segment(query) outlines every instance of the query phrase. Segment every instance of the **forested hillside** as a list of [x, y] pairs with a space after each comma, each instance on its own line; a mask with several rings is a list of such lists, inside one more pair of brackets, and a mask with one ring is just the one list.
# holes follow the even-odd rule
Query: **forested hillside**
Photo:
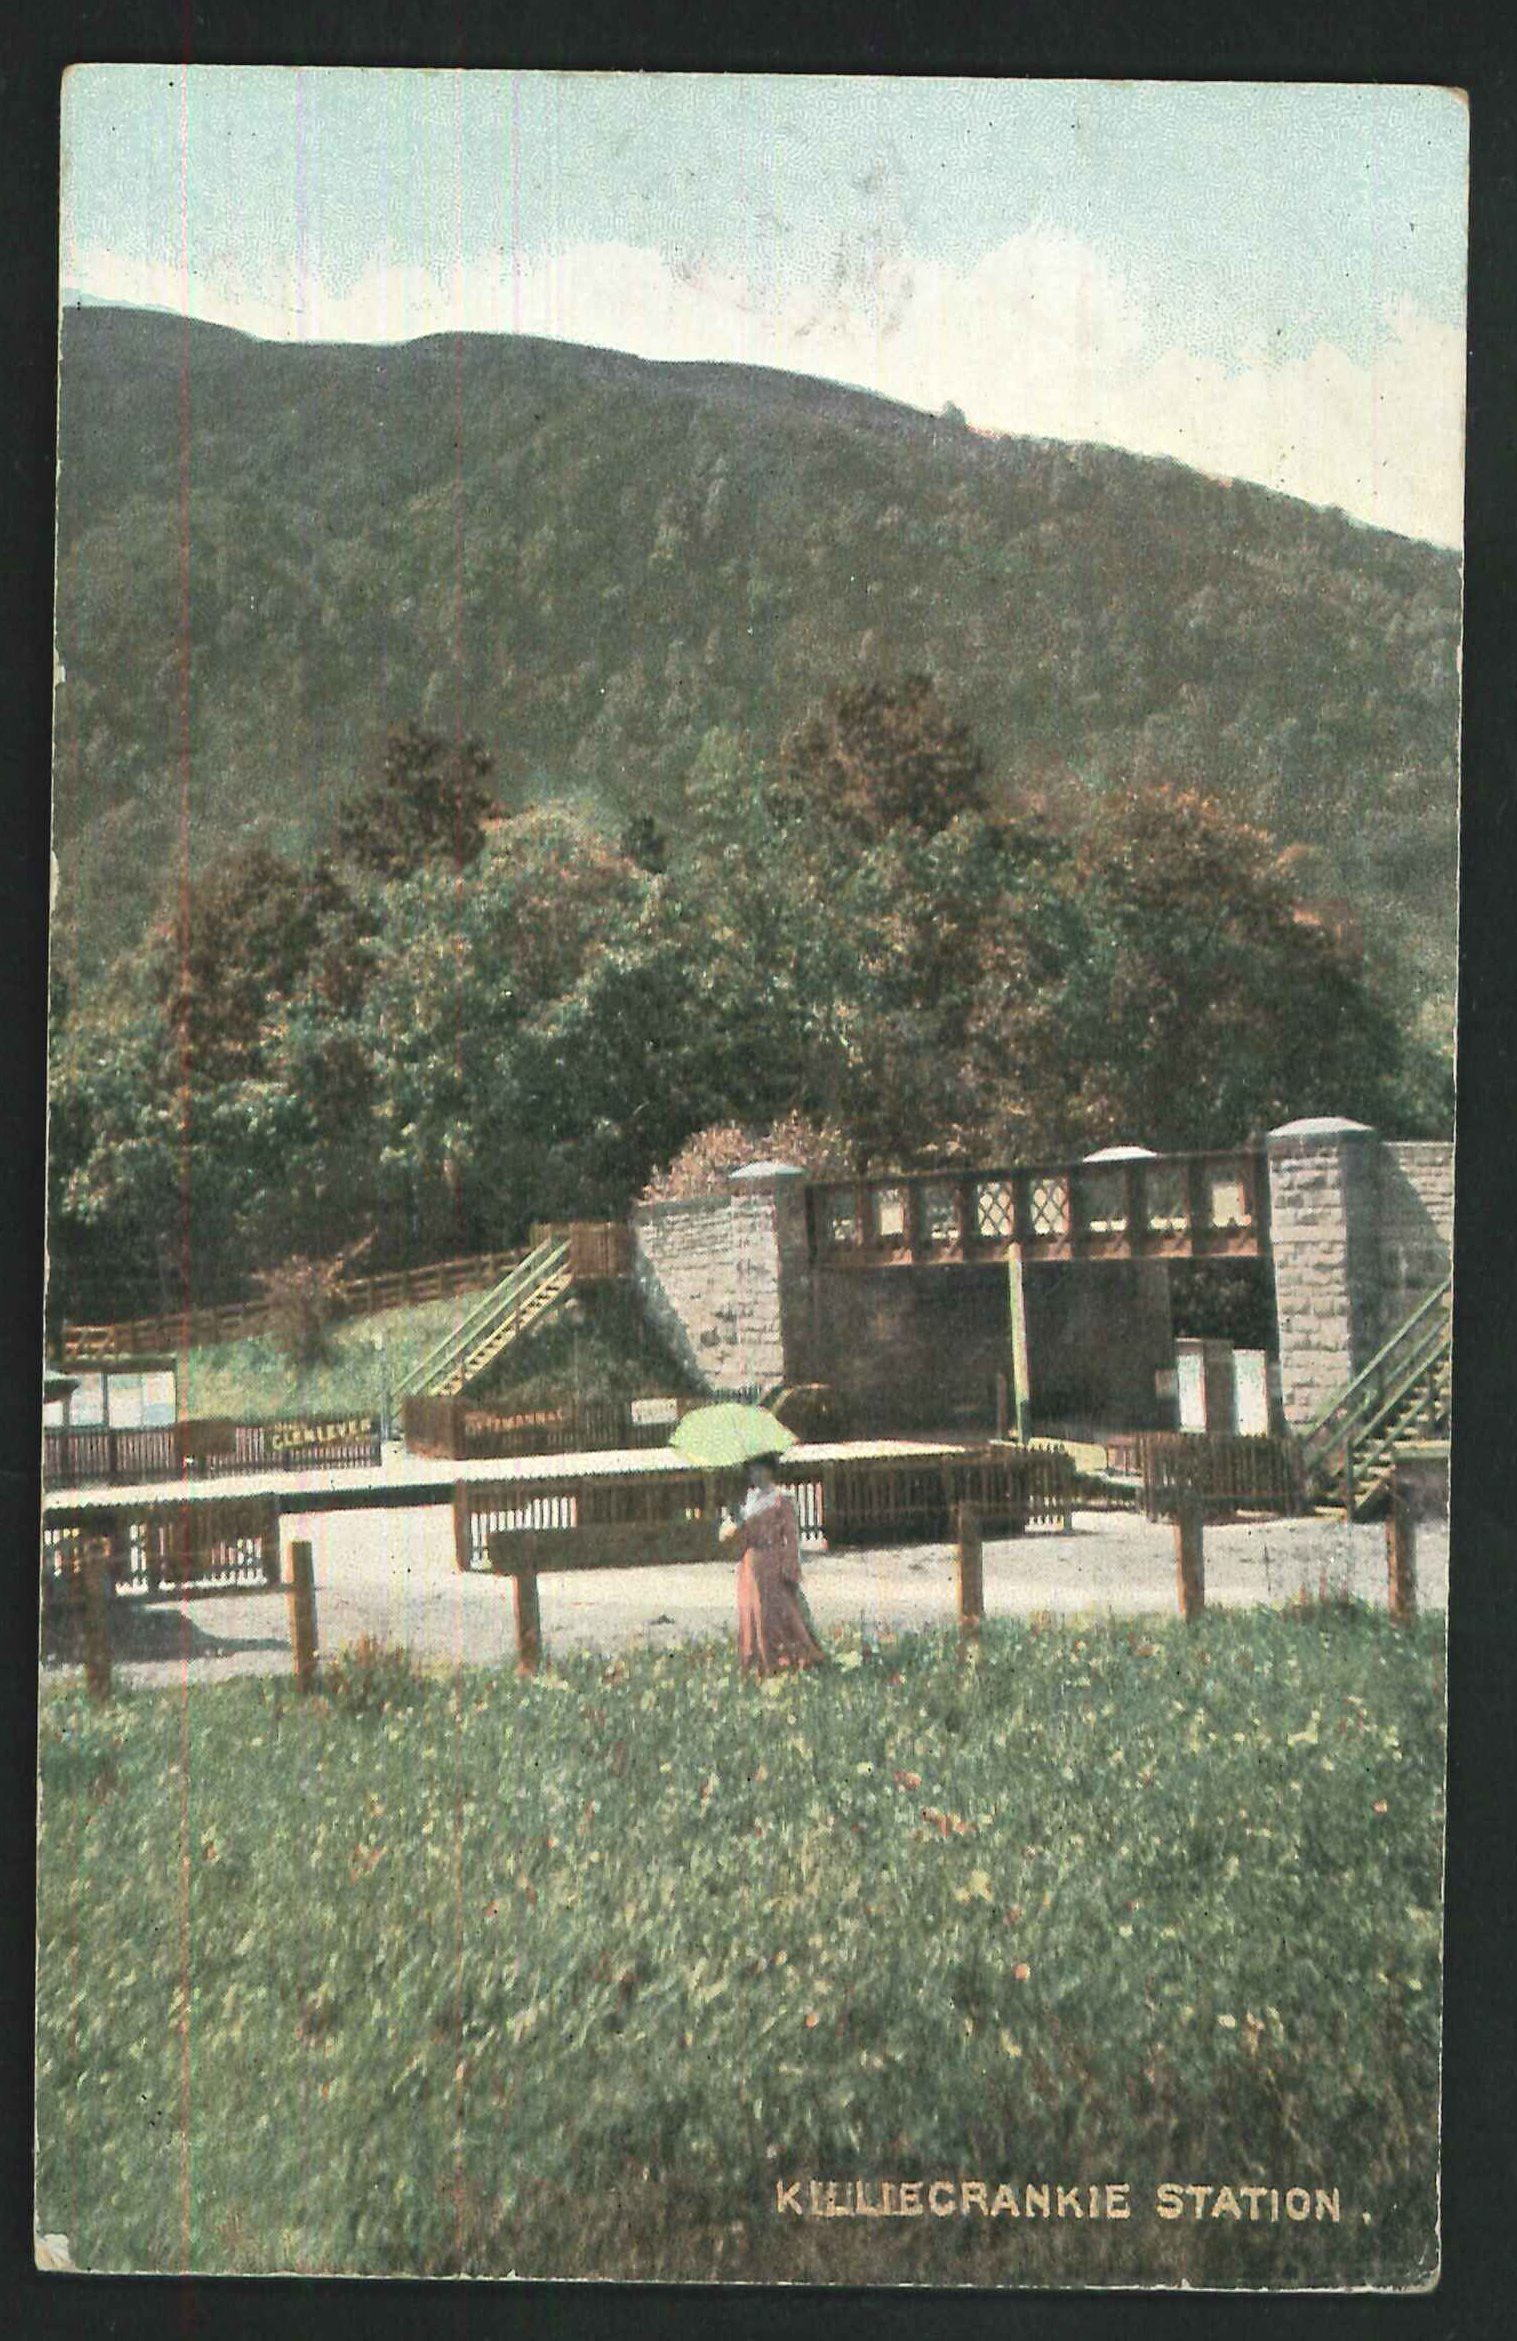
[[201, 867], [257, 835], [297, 856], [329, 835], [338, 803], [378, 767], [388, 727], [408, 720], [481, 739], [507, 808], [568, 796], [615, 834], [634, 810], [676, 827], [703, 738], [720, 726], [765, 758], [822, 693], [876, 675], [929, 671], [984, 750], [990, 797], [1011, 809], [1033, 788], [1072, 810], [1110, 784], [1165, 779], [1211, 792], [1303, 853], [1294, 880], [1303, 897], [1348, 897], [1420, 1000], [1446, 1004], [1452, 990], [1459, 582], [1455, 557], [1299, 503], [1110, 450], [995, 439], [855, 393], [755, 370], [657, 365], [579, 347], [477, 336], [382, 348], [274, 345], [156, 314], [87, 307], [66, 315], [62, 348], [56, 839], [62, 869], [59, 956], [77, 982], [140, 935], [174, 865], [188, 771], [189, 838]]

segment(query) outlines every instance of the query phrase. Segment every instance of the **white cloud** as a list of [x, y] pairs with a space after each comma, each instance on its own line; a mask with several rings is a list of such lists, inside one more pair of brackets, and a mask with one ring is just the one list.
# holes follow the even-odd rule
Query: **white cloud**
[[828, 283], [799, 283], [760, 298], [738, 274], [678, 267], [649, 247], [588, 243], [516, 267], [505, 253], [469, 259], [447, 275], [379, 266], [336, 290], [315, 269], [247, 284], [220, 273], [125, 262], [103, 252], [70, 255], [68, 289], [181, 311], [277, 338], [393, 341], [441, 331], [517, 331], [662, 357], [761, 364], [843, 380], [936, 412], [950, 400], [980, 429], [1116, 444], [1264, 484], [1404, 533], [1456, 545], [1462, 537], [1463, 345], [1461, 334], [1403, 305], [1367, 362], [1326, 344], [1303, 359], [1252, 358], [1230, 368], [1176, 346], [1155, 353], [1146, 323], [1144, 287], [1122, 280], [1092, 249], [1065, 235], [1033, 230], [1008, 240], [964, 271], [896, 257]]

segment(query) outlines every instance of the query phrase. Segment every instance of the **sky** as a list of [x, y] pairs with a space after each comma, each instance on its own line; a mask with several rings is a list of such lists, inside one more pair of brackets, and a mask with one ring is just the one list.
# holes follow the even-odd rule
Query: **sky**
[[62, 102], [61, 294], [151, 305], [286, 340], [390, 341], [446, 331], [525, 332], [673, 359], [720, 358], [821, 375], [935, 411], [952, 402], [977, 429], [1114, 444], [1261, 483], [1446, 546], [1461, 542], [1467, 114], [1457, 93], [1410, 87], [90, 66], [69, 73]]

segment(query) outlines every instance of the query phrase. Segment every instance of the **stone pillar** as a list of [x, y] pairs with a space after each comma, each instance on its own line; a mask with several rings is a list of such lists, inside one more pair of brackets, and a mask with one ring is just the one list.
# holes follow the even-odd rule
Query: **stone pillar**
[[716, 1395], [808, 1378], [810, 1287], [804, 1172], [786, 1163], [758, 1162], [730, 1175], [727, 1195], [640, 1205], [634, 1211], [635, 1273], [645, 1304], [674, 1349]]
[[809, 1258], [805, 1214], [805, 1172], [779, 1161], [760, 1161], [730, 1173], [732, 1258], [736, 1314], [733, 1345], [744, 1367], [740, 1380], [761, 1390], [798, 1378], [809, 1313]]
[[1368, 1126], [1335, 1116], [1296, 1121], [1271, 1132], [1268, 1139], [1270, 1218], [1283, 1408], [1288, 1427], [1300, 1431], [1321, 1411], [1371, 1358], [1381, 1340], [1379, 1229], [1380, 1141]]

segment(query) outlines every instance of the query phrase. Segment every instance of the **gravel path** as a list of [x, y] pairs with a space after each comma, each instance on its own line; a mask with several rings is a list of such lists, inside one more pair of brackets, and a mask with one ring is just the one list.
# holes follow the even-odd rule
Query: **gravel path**
[[[417, 1657], [439, 1663], [514, 1664], [513, 1604], [508, 1581], [455, 1570], [447, 1508], [285, 1517], [284, 1534], [313, 1544], [321, 1648], [329, 1654], [365, 1633], [405, 1644]], [[1173, 1531], [1125, 1514], [1081, 1513], [1071, 1534], [1049, 1528], [984, 1546], [984, 1581], [988, 1615], [1175, 1613]], [[141, 1688], [290, 1671], [286, 1605], [280, 1597], [259, 1591], [149, 1605], [133, 1595], [118, 1600], [114, 1620], [119, 1677]], [[544, 1650], [669, 1645], [683, 1639], [736, 1633], [731, 1569], [691, 1566], [546, 1577], [539, 1582]], [[1385, 1546], [1382, 1528], [1313, 1520], [1272, 1521], [1208, 1527], [1205, 1538], [1207, 1599], [1218, 1606], [1280, 1604], [1302, 1594], [1342, 1594], [1384, 1604]], [[818, 1629], [943, 1624], [954, 1616], [953, 1548], [929, 1546], [806, 1556], [804, 1582]], [[1419, 1594], [1428, 1610], [1447, 1606], [1447, 1523], [1427, 1521], [1418, 1532]], [[49, 1664], [49, 1680], [79, 1671]]]

